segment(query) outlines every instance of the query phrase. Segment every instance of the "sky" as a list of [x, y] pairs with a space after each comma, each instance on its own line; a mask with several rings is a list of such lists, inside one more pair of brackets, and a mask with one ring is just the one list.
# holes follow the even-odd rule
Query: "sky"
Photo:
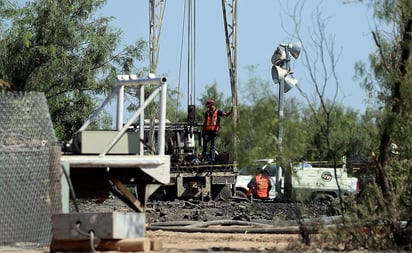
[[[345, 105], [363, 114], [366, 107], [365, 99], [367, 94], [360, 88], [359, 81], [354, 80], [356, 62], [361, 61], [367, 62], [368, 55], [374, 51], [374, 46], [371, 35], [371, 27], [373, 27], [372, 11], [363, 4], [355, 3], [345, 3], [339, 0], [326, 0], [322, 1], [312, 0], [306, 1], [302, 17], [301, 27], [303, 38], [302, 43], [310, 45], [310, 31], [314, 29], [312, 25], [313, 13], [316, 8], [321, 8], [323, 18], [328, 18], [326, 29], [328, 35], [334, 36], [336, 53], [340, 53], [339, 61], [336, 66], [340, 87], [338, 101]], [[261, 0], [257, 1], [245, 0], [238, 0], [237, 46], [238, 97], [242, 103], [242, 88], [248, 80], [249, 74], [247, 68], [252, 65], [256, 67], [255, 73], [263, 80], [267, 80], [272, 83], [271, 72], [271, 57], [277, 46], [281, 43], [292, 43], [297, 42], [283, 29], [282, 25], [288, 29], [291, 21], [285, 11], [286, 5], [293, 7], [297, 0]], [[226, 98], [231, 96], [231, 92], [225, 40], [222, 9], [220, 0], [196, 1], [196, 63], [195, 76], [196, 80], [195, 103], [197, 104], [201, 94], [205, 92], [205, 85], [217, 84], [218, 91], [223, 93]], [[183, 21], [185, 1], [181, 0], [166, 1], [165, 15], [163, 21], [160, 40], [160, 52], [158, 66], [158, 75], [165, 75], [168, 79], [168, 86], [176, 90], [179, 86], [183, 95], [181, 102], [187, 102], [187, 61], [186, 56], [181, 57], [181, 46]], [[122, 44], [131, 44], [139, 38], [149, 41], [149, 0], [108, 0], [106, 6], [102, 10], [102, 15], [115, 17], [111, 24], [123, 31]], [[300, 56], [290, 62], [299, 86], [305, 93], [313, 93], [313, 89]], [[305, 101], [297, 89], [292, 89], [285, 96]], [[278, 86], [273, 84], [271, 92], [277, 97], [278, 91]], [[141, 63], [139, 67], [148, 66], [148, 61]], [[184, 55], [188, 47], [184, 45]], [[182, 59], [184, 66], [179, 65]], [[184, 72], [180, 72], [182, 67]]]

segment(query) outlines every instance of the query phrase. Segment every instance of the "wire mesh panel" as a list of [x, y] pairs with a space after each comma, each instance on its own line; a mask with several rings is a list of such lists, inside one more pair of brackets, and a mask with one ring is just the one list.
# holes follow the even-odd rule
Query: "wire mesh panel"
[[0, 93], [0, 229], [0, 245], [6, 245], [20, 243], [34, 244], [40, 246], [47, 246], [51, 241], [51, 214], [61, 211], [60, 181], [61, 177], [60, 158], [60, 146], [56, 140], [45, 97], [43, 93], [31, 92], [26, 94]]

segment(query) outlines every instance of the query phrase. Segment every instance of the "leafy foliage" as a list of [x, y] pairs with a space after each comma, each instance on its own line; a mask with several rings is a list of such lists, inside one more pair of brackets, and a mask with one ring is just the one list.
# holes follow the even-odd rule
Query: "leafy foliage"
[[[278, 103], [278, 97], [273, 86], [273, 83], [262, 79], [257, 75], [255, 66], [250, 66], [248, 70], [250, 74], [247, 82], [243, 86], [243, 90], [241, 99], [243, 102], [239, 109], [239, 121], [238, 128], [240, 139], [239, 143], [237, 147], [238, 151], [239, 165], [246, 166], [252, 163], [255, 159], [266, 158], [279, 158], [278, 124], [279, 125], [277, 109]], [[285, 99], [285, 106], [284, 111], [286, 116], [283, 123], [285, 129], [282, 143], [283, 149], [284, 159], [288, 161], [295, 160], [301, 158], [303, 150], [306, 148], [306, 132], [304, 124], [301, 120], [301, 109], [296, 99], [290, 98]]]
[[80, 127], [82, 123], [94, 109], [95, 104], [94, 96], [110, 91], [118, 65], [121, 71], [128, 72], [132, 70], [134, 61], [142, 59], [145, 47], [144, 41], [139, 41], [133, 46], [128, 46], [119, 53], [114, 55], [121, 38], [121, 30], [110, 28], [109, 23], [111, 18], [104, 17], [94, 18], [96, 11], [104, 5], [106, 1], [96, 0], [90, 1], [82, 0], [64, 1], [38, 0], [27, 3], [25, 7], [12, 9], [14, 14], [10, 16], [11, 20], [11, 27], [4, 33], [0, 51], [8, 57], [2, 57], [0, 61], [0, 74], [5, 80], [10, 80], [18, 91], [41, 91], [45, 93], [48, 100], [51, 115], [56, 128], [56, 133], [59, 139], [70, 139], [73, 132]]
[[[411, 192], [410, 147], [412, 133], [410, 129], [411, 119], [411, 84], [412, 71], [411, 59], [412, 41], [412, 6], [410, 1], [399, 0], [395, 1], [382, 0], [373, 2], [373, 6], [377, 20], [391, 27], [391, 31], [376, 29], [372, 33], [376, 47], [376, 52], [370, 56], [369, 70], [365, 64], [357, 64], [359, 77], [363, 81], [364, 87], [369, 93], [375, 104], [379, 105], [378, 116], [375, 120], [379, 130], [377, 134], [378, 144], [373, 157], [375, 164], [374, 179], [371, 184], [374, 188], [368, 187], [364, 194], [368, 196], [364, 204], [369, 201], [373, 203], [375, 210], [367, 210], [365, 217], [375, 212], [374, 218], [386, 226], [377, 245], [368, 245], [375, 249], [411, 249], [412, 242], [411, 229], [411, 222], [412, 218], [410, 214]], [[408, 220], [407, 226], [403, 227], [399, 224], [399, 220]], [[379, 190], [378, 199], [376, 196]]]
[[373, 122], [368, 122], [366, 117], [359, 118], [358, 113], [349, 108], [345, 108], [341, 105], [335, 105], [333, 110], [327, 114], [321, 108], [316, 112], [309, 111], [303, 115], [307, 124], [310, 147], [308, 147], [307, 152], [305, 156], [306, 160], [331, 161], [346, 155], [349, 160], [364, 161], [369, 157], [368, 150], [371, 144], [371, 137], [370, 132], [376, 135], [375, 127]]

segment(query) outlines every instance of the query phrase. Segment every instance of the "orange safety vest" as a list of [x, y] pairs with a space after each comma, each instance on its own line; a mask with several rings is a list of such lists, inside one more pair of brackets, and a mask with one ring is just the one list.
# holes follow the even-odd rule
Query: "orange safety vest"
[[266, 198], [268, 197], [269, 185], [269, 181], [267, 177], [260, 175], [258, 175], [254, 178], [256, 178], [256, 194], [258, 198]]
[[210, 111], [206, 111], [205, 129], [203, 130], [208, 131], [217, 131], [219, 130], [218, 119], [218, 110], [216, 109], [211, 113]]

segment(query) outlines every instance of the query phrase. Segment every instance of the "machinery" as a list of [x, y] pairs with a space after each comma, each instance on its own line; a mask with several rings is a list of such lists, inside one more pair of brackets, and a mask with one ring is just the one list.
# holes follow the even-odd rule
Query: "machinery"
[[[201, 126], [194, 122], [174, 123], [166, 122], [165, 115], [166, 81], [165, 77], [149, 79], [137, 79], [130, 77], [119, 76], [116, 86], [113, 92], [89, 118], [73, 137], [62, 161], [69, 163], [72, 181], [80, 197], [106, 198], [110, 190], [135, 210], [140, 211], [144, 209], [145, 202], [149, 197], [166, 199], [187, 198], [212, 199], [216, 200], [231, 198], [234, 187], [237, 171], [232, 154], [222, 153], [217, 156], [216, 163], [212, 164], [200, 161], [197, 157], [197, 147], [202, 144], [201, 131]], [[149, 96], [148, 101], [141, 101], [142, 107], [138, 109], [126, 124], [115, 130], [87, 130], [87, 126], [94, 120], [107, 102], [117, 94], [118, 101], [123, 100], [122, 88], [133, 85], [140, 86], [157, 83], [158, 87], [153, 93], [161, 93], [160, 118], [154, 121], [154, 126], [149, 123], [153, 120], [144, 120], [144, 109], [155, 96]], [[121, 121], [122, 109], [121, 103], [118, 102], [117, 115], [117, 121]], [[154, 150], [150, 144], [151, 131], [156, 138], [156, 144]], [[133, 186], [137, 191], [137, 196], [129, 192], [127, 186]]]
[[[217, 156], [217, 163], [211, 164], [201, 162], [197, 157], [197, 148], [202, 142], [200, 126], [194, 121], [195, 106], [188, 102], [188, 122], [180, 123], [166, 123], [167, 77], [156, 77], [156, 70], [159, 47], [159, 39], [155, 33], [160, 31], [160, 25], [156, 24], [155, 9], [160, 8], [162, 20], [165, 1], [150, 0], [150, 49], [151, 53], [150, 73], [148, 78], [139, 78], [135, 75], [120, 75], [112, 92], [96, 111], [92, 113], [83, 125], [63, 148], [64, 154], [61, 158], [64, 174], [70, 174], [70, 180], [73, 197], [79, 197], [104, 199], [108, 197], [110, 192], [119, 198], [138, 213], [133, 215], [113, 213], [105, 214], [75, 214], [53, 215], [53, 230], [52, 251], [62, 250], [59, 246], [60, 242], [70, 243], [82, 239], [85, 234], [90, 238], [90, 244], [93, 251], [95, 234], [111, 242], [131, 237], [144, 237], [144, 228], [146, 200], [150, 197], [173, 198], [199, 198], [203, 200], [217, 200], [230, 198], [234, 190], [237, 173], [233, 155], [224, 153]], [[236, 13], [236, 0], [232, 4], [222, 0], [222, 7], [225, 20], [225, 31], [232, 91], [232, 102], [235, 126], [237, 114], [236, 109], [237, 102], [236, 87], [236, 41], [231, 39], [236, 38], [235, 17], [230, 25], [227, 20], [230, 15]], [[87, 130], [87, 128], [115, 95], [117, 96], [116, 130]], [[139, 90], [139, 106], [127, 123], [123, 123], [124, 88], [131, 85]], [[158, 110], [157, 118], [149, 114], [149, 120], [145, 119], [145, 109], [159, 93], [159, 104], [153, 103]], [[147, 96], [144, 86], [154, 87], [151, 94]], [[226, 13], [226, 5], [233, 9], [230, 13]], [[108, 220], [100, 224], [95, 221]], [[106, 239], [103, 235], [109, 235]]]
[[[237, 173], [235, 151], [231, 154], [227, 153], [222, 153], [218, 154], [216, 164], [210, 164], [200, 161], [197, 156], [197, 148], [202, 146], [201, 127], [195, 120], [195, 111], [196, 107], [193, 104], [194, 99], [195, 81], [193, 70], [193, 66], [188, 66], [188, 95], [188, 113], [187, 122], [175, 123], [166, 123], [166, 154], [171, 156], [170, 182], [166, 185], [161, 186], [152, 197], [157, 197], [169, 199], [179, 198], [226, 199], [232, 196], [234, 192], [234, 184], [236, 180]], [[237, 23], [237, 0], [222, 0], [222, 9], [224, 20], [224, 30], [226, 41], [229, 74], [232, 94], [233, 117], [233, 125], [236, 129], [237, 115], [237, 89], [236, 84], [237, 80], [236, 55], [237, 47], [236, 43], [237, 33], [236, 27]], [[160, 33], [165, 6], [165, 0], [150, 0], [150, 51], [151, 55], [150, 72], [156, 73], [157, 62], [160, 46]], [[195, 23], [195, 5], [194, 1], [187, 1], [187, 22], [189, 27], [187, 33], [189, 43], [188, 44], [187, 53], [188, 57], [187, 61], [194, 65], [195, 43], [194, 32], [190, 32], [196, 30]], [[236, 139], [233, 133], [232, 142], [235, 143]]]
[[[226, 199], [232, 196], [237, 175], [236, 160], [234, 154], [222, 153], [218, 155], [216, 163], [210, 164], [200, 161], [197, 157], [197, 147], [202, 146], [201, 128], [194, 119], [195, 109], [192, 97], [188, 104], [188, 122], [166, 122], [166, 116], [165, 103], [167, 86], [165, 77], [153, 78], [156, 74], [157, 61], [160, 47], [159, 39], [164, 10], [165, 1], [150, 0], [150, 73], [152, 78], [140, 79], [133, 75], [124, 75], [118, 76], [118, 81], [114, 90], [103, 103], [89, 118], [73, 137], [70, 147], [63, 160], [70, 164], [70, 171], [74, 172], [71, 176], [74, 184], [83, 194], [105, 197], [108, 189], [127, 201], [136, 210], [141, 210], [148, 197], [172, 199], [177, 198]], [[232, 92], [233, 120], [236, 128], [237, 115], [236, 108], [237, 103], [236, 76], [236, 0], [229, 1], [223, 0], [222, 7], [224, 18], [227, 53]], [[117, 96], [117, 125], [115, 131], [104, 131], [86, 130], [87, 127], [103, 108], [116, 94]], [[124, 89], [128, 86], [136, 86], [140, 92], [140, 107], [125, 125], [123, 121], [123, 113]], [[159, 85], [154, 91], [161, 92], [161, 101], [158, 115], [145, 117], [145, 109], [157, 94], [150, 95], [146, 100], [144, 86], [151, 84]], [[138, 205], [133, 197], [126, 189], [129, 184], [136, 186]], [[189, 15], [194, 12], [194, 5], [189, 4]], [[188, 48], [189, 54], [194, 52], [194, 48]], [[140, 161], [132, 162], [122, 162], [135, 159]], [[139, 168], [134, 171], [128, 168]], [[112, 181], [114, 174], [117, 179]], [[112, 164], [115, 158], [117, 164]], [[193, 59], [192, 54], [187, 57]], [[187, 80], [194, 80], [193, 76]], [[195, 23], [191, 19], [190, 24]], [[233, 135], [233, 141], [237, 140]], [[115, 171], [112, 167], [118, 167]], [[114, 192], [112, 185], [116, 188]]]
[[[170, 156], [165, 154], [165, 118], [167, 87], [167, 77], [140, 79], [132, 76], [126, 80], [121, 75], [111, 94], [89, 117], [80, 129], [76, 132], [71, 141], [64, 146], [63, 150], [64, 154], [61, 158], [62, 163], [70, 177], [77, 197], [82, 198], [91, 198], [104, 199], [108, 197], [110, 191], [137, 212], [144, 212], [146, 200], [161, 184], [167, 184], [170, 180]], [[142, 88], [148, 85], [157, 85], [147, 99], [141, 101], [141, 105], [126, 124], [113, 131], [93, 130], [87, 130], [88, 126], [95, 120], [108, 102], [117, 94], [118, 101], [117, 120], [122, 119], [122, 103], [124, 86], [133, 85]], [[156, 153], [145, 154], [142, 142], [144, 131], [138, 133], [130, 131], [131, 125], [136, 122], [137, 118], [144, 119], [144, 110], [154, 99], [159, 93], [160, 95], [157, 141], [158, 147]], [[128, 185], [132, 185], [135, 190], [135, 195], [130, 192]]]
[[166, 154], [170, 155], [171, 159], [170, 178], [169, 184], [161, 186], [157, 192], [152, 197], [165, 199], [184, 198], [198, 198], [204, 200], [224, 200], [230, 198], [234, 189], [233, 187], [235, 183], [237, 174], [237, 169], [233, 159], [233, 155], [228, 153], [219, 153], [216, 158], [216, 162], [212, 164], [199, 160], [197, 153], [197, 148], [202, 145], [201, 125], [189, 125], [185, 123], [176, 123], [174, 124], [167, 124], [166, 129], [166, 135], [167, 139], [166, 148]]

